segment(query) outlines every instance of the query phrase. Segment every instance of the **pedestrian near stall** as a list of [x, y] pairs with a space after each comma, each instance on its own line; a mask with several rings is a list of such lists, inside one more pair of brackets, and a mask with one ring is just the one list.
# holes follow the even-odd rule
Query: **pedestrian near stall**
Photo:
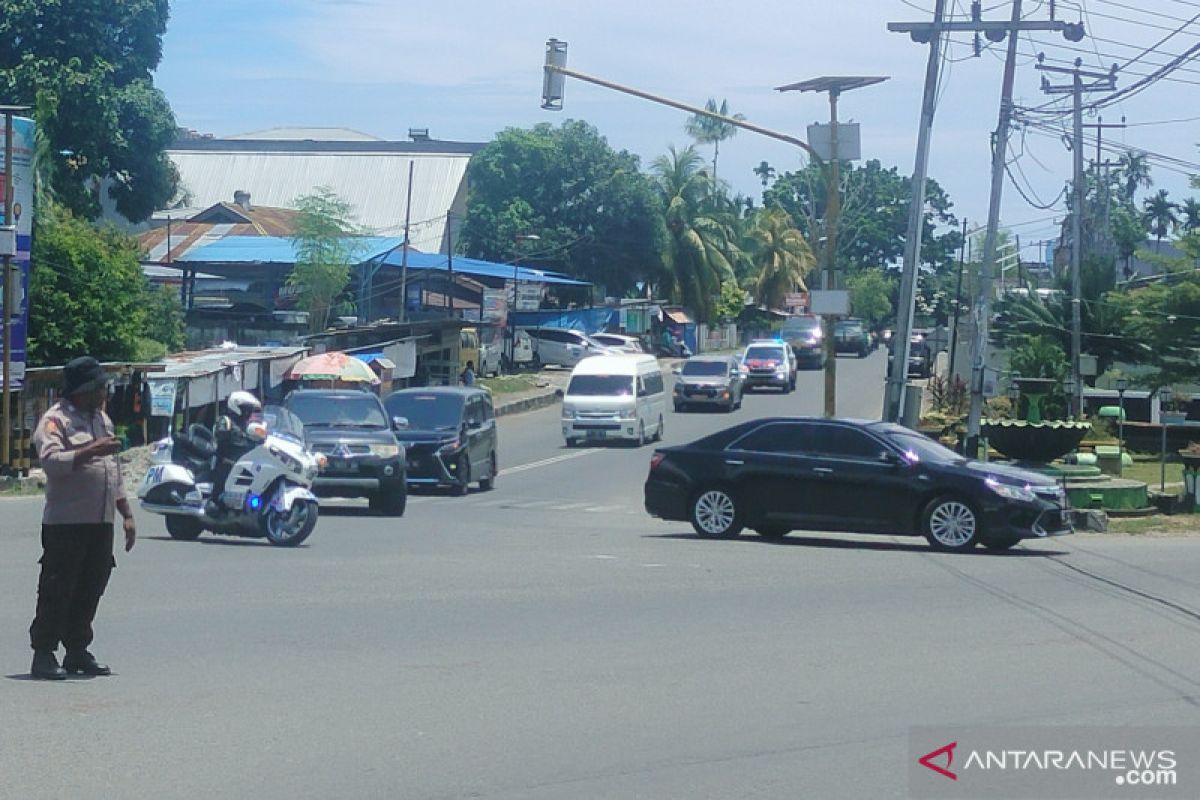
[[[136, 531], [131, 509], [124, 493], [118, 456], [121, 446], [105, 408], [110, 384], [100, 364], [92, 357], [80, 357], [65, 365], [62, 398], [42, 416], [34, 436], [41, 466], [46, 474], [46, 494], [41, 535], [43, 550], [35, 616], [29, 630], [33, 652], [32, 677], [59, 681], [69, 675], [109, 675], [111, 668], [97, 661], [88, 649], [93, 639], [92, 624], [115, 562], [113, 552], [115, 512], [122, 516], [126, 553], [135, 545]], [[60, 642], [66, 649], [61, 667], [56, 655]]]

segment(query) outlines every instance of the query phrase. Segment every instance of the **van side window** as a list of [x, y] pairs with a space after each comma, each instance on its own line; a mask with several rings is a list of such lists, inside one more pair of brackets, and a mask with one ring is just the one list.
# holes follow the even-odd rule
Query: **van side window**
[[641, 377], [637, 377], [637, 397], [643, 397], [648, 394], [647, 389], [646, 383]]
[[644, 380], [645, 390], [639, 394], [652, 395], [662, 394], [664, 390], [664, 383], [661, 373], [653, 373], [646, 376]]

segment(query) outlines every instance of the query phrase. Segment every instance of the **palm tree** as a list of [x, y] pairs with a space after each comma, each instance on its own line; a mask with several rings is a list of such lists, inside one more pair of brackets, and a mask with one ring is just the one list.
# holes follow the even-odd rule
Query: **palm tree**
[[748, 234], [753, 246], [752, 259], [756, 269], [755, 293], [757, 301], [769, 308], [782, 308], [787, 293], [799, 290], [806, 291], [805, 277], [815, 263], [811, 249], [789, 215], [780, 209], [763, 209], [756, 215], [754, 225]]
[[1136, 191], [1140, 188], [1148, 189], [1154, 185], [1150, 170], [1147, 153], [1142, 152], [1130, 151], [1121, 155], [1118, 168], [1123, 184], [1121, 188], [1123, 197], [1128, 202], [1132, 202]]
[[666, 154], [655, 159], [651, 167], [657, 181], [665, 209], [668, 243], [664, 259], [678, 299], [691, 310], [700, 322], [708, 322], [712, 316], [721, 285], [724, 281], [735, 280], [734, 264], [742, 257], [736, 242], [736, 232], [731, 227], [725, 213], [703, 206], [710, 193], [711, 181], [702, 168], [702, 160], [693, 146], [678, 151], [671, 146]]
[[1161, 240], [1179, 227], [1179, 220], [1175, 213], [1177, 206], [1168, 199], [1168, 190], [1161, 189], [1154, 195], [1143, 201], [1144, 219], [1150, 231], [1156, 238], [1156, 252], [1161, 249]]
[[[720, 142], [730, 138], [737, 133], [737, 127], [721, 120], [695, 113], [686, 124], [686, 132], [699, 144], [713, 144], [714, 148], [712, 177], [715, 188], [717, 178], [717, 165]], [[741, 120], [746, 119], [742, 114], [736, 114], [730, 115], [727, 101], [723, 99], [719, 107], [714, 99], [710, 98], [707, 102], [705, 108], [711, 112], [718, 113], [723, 116]]]
[[768, 162], [764, 160], [758, 166], [753, 169], [753, 172], [760, 177], [764, 190], [766, 189], [769, 181], [775, 177], [776, 171]]
[[1194, 198], [1189, 198], [1177, 206], [1178, 210], [1182, 215], [1180, 222], [1180, 228], [1186, 233], [1192, 233], [1200, 230], [1200, 203]]

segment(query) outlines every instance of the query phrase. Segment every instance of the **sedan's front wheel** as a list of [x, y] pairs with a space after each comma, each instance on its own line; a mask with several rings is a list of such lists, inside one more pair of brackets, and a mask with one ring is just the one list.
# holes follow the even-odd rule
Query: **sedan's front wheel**
[[943, 496], [933, 500], [926, 508], [923, 515], [923, 532], [932, 547], [938, 550], [956, 552], [963, 552], [972, 549], [979, 539], [979, 525], [978, 516], [973, 507], [963, 500], [954, 496]]
[[707, 538], [732, 538], [737, 536], [743, 528], [740, 511], [733, 495], [723, 488], [711, 487], [700, 491], [693, 500], [691, 511], [691, 521], [694, 529], [699, 536]]

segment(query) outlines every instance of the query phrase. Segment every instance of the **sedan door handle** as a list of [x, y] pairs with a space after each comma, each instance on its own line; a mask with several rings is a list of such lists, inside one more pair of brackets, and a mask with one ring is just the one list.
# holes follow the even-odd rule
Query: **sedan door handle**
[[812, 471], [818, 474], [832, 474], [834, 470], [830, 468], [816, 467]]
[[736, 460], [728, 459], [724, 461], [728, 465], [739, 466], [744, 465], [744, 460]]

